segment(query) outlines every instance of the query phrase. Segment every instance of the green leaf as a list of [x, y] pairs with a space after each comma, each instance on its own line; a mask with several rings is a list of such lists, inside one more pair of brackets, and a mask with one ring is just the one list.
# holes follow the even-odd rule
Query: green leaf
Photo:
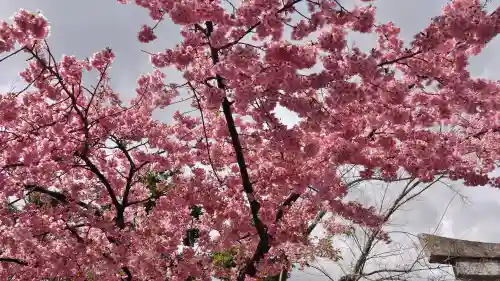
[[212, 261], [213, 265], [225, 268], [232, 268], [236, 266], [235, 257], [236, 254], [235, 249], [230, 249], [222, 252], [218, 252], [214, 253], [212, 257]]
[[198, 228], [191, 228], [186, 231], [186, 235], [183, 240], [183, 244], [186, 246], [193, 247], [196, 242], [196, 239], [199, 238], [199, 234], [200, 232]]
[[31, 193], [28, 197], [28, 202], [34, 204], [38, 206], [42, 206], [43, 204], [43, 200], [42, 202], [41, 197], [39, 193]]
[[104, 205], [100, 208], [102, 208], [102, 210], [106, 211], [111, 210], [112, 205], [110, 204], [106, 204], [108, 205]]
[[202, 207], [197, 205], [194, 205], [190, 207], [191, 212], [190, 214], [193, 218], [198, 219], [199, 219], [199, 218], [203, 213]]

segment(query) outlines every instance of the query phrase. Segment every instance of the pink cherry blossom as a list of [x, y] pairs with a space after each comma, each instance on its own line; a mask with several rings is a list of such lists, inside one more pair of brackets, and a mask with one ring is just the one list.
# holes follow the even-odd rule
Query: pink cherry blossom
[[145, 25], [144, 25], [139, 33], [138, 38], [140, 42], [147, 43], [156, 39], [157, 38], [156, 35], [155, 35], [152, 27]]
[[[66, 277], [78, 280], [208, 280], [215, 276], [241, 281], [288, 273], [294, 264], [306, 265], [317, 257], [338, 258], [338, 253], [327, 238], [345, 233], [349, 226], [338, 219], [366, 226], [379, 234], [377, 239], [388, 241], [388, 235], [380, 230], [385, 222], [373, 207], [346, 200], [350, 188], [358, 182], [395, 181], [402, 175], [420, 182], [432, 182], [441, 177], [468, 185], [500, 187], [500, 180], [490, 175], [500, 157], [500, 82], [471, 76], [467, 69], [470, 57], [477, 54], [500, 32], [500, 12], [487, 13], [478, 0], [454, 0], [445, 5], [442, 13], [408, 43], [400, 38], [401, 29], [393, 23], [375, 23], [375, 8], [365, 1], [349, 10], [336, 1], [309, 1], [301, 16], [294, 7], [303, 1], [243, 1], [232, 9], [217, 1], [136, 0], [134, 5], [146, 9], [157, 24], [168, 18], [180, 26], [182, 41], [174, 47], [151, 55], [151, 63], [156, 69], [137, 78], [136, 95], [127, 106], [111, 86], [108, 73], [116, 59], [111, 46], [82, 60], [68, 54], [57, 61], [44, 39], [49, 36], [49, 23], [41, 14], [20, 10], [10, 22], [0, 22], [0, 52], [6, 57], [27, 54], [27, 67], [18, 75], [32, 87], [20, 93], [5, 93], [0, 98], [0, 280]], [[373, 33], [377, 41], [376, 47], [367, 52], [345, 44], [350, 31]], [[181, 103], [193, 110], [174, 113], [169, 124], [153, 119], [153, 111]], [[288, 127], [275, 112], [281, 107], [297, 114], [300, 121]], [[138, 41], [146, 43], [156, 39], [153, 26], [139, 26]], [[163, 69], [179, 69], [186, 81], [181, 85], [170, 83]], [[327, 236], [315, 241], [310, 234], [321, 223]], [[98, 75], [97, 84], [87, 86], [86, 75]], [[354, 179], [342, 176], [345, 167], [353, 167]], [[216, 255], [230, 255], [226, 265], [217, 262]]]

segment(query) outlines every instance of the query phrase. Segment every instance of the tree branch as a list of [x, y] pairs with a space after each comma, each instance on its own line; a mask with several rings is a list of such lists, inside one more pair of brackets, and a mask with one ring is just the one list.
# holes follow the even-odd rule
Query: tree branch
[[111, 185], [107, 179], [102, 173], [92, 162], [87, 156], [79, 153], [76, 153], [85, 163], [89, 168], [98, 178], [105, 187], [112, 201], [112, 202], [116, 209], [116, 222], [119, 228], [124, 229], [125, 225], [123, 210], [123, 206], [119, 202]]
[[14, 263], [20, 265], [27, 266], [28, 264], [28, 263], [19, 259], [11, 258], [6, 258], [8, 257], [2, 258], [0, 256], [0, 262], [10, 263]]
[[209, 161], [214, 174], [218, 182], [222, 185], [223, 183], [218, 174], [212, 159], [210, 149], [210, 144], [208, 140], [208, 138], [205, 121], [203, 111], [200, 100], [194, 87], [191, 83], [192, 82], [188, 82], [189, 87], [190, 87], [193, 92], [193, 96], [197, 102], [198, 108], [200, 112], [203, 130], [204, 132], [205, 141], [206, 145], [207, 155]]
[[[263, 258], [270, 248], [270, 243], [266, 225], [259, 218], [260, 203], [255, 199], [253, 187], [250, 178], [244, 156], [242, 147], [231, 109], [232, 102], [229, 101], [227, 97], [224, 97], [222, 103], [223, 111], [231, 139], [232, 146], [235, 153], [238, 166], [239, 166], [241, 179], [242, 179], [243, 189], [250, 204], [252, 218], [260, 240], [252, 258], [247, 263], [238, 274], [237, 281], [244, 281], [246, 275], [255, 276], [256, 270], [254, 263]], [[213, 23], [207, 20], [205, 31], [204, 33], [208, 40], [212, 62], [215, 66], [219, 61], [219, 50], [210, 45], [210, 37], [213, 30]], [[218, 88], [225, 90], [226, 88], [223, 81], [223, 78], [217, 74], [216, 79]]]
[[[262, 21], [259, 21], [253, 25], [244, 33], [237, 39], [220, 47], [216, 48], [219, 50], [225, 49], [230, 47], [238, 43], [247, 35], [257, 28], [258, 26], [262, 24]], [[286, 10], [291, 8], [296, 4], [303, 1], [304, 0], [293, 0], [284, 6], [275, 13], [278, 14]]]
[[125, 267], [122, 267], [123, 272], [126, 274], [126, 277], [122, 278], [123, 281], [132, 281], [132, 274], [128, 268], [129, 267], [123, 266]]
[[277, 222], [282, 219], [282, 218], [284, 214], [284, 210], [286, 207], [290, 207], [300, 196], [300, 194], [298, 193], [293, 192], [293, 193], [289, 195], [289, 196], [282, 204], [279, 208], [277, 213], [276, 215], [275, 222]]
[[424, 53], [422, 52], [424, 51], [420, 50], [415, 52], [396, 58], [392, 60], [384, 61], [378, 64], [377, 66], [381, 67], [382, 66], [393, 64], [398, 62], [404, 60], [411, 58], [419, 54]]
[[[409, 196], [408, 195], [422, 182], [414, 179], [409, 180], [402, 192], [398, 196], [393, 202], [391, 206], [384, 215], [383, 220], [386, 223], [394, 213], [405, 204], [411, 200], [415, 198], [421, 194], [441, 179], [445, 175], [439, 175], [436, 179], [425, 186], [419, 191]], [[381, 228], [375, 230], [369, 235], [368, 239], [363, 248], [360, 256], [356, 262], [355, 267], [354, 265], [353, 275], [359, 277], [364, 276], [363, 270], [367, 260], [369, 254], [372, 250], [376, 239], [382, 230]]]
[[[54, 191], [49, 190], [43, 187], [36, 185], [25, 185], [26, 188], [30, 189], [29, 193], [36, 192], [40, 193], [45, 194], [55, 199], [61, 203], [65, 204], [69, 204], [71, 202], [70, 201], [66, 195], [60, 192]], [[88, 204], [85, 203], [81, 201], [77, 201], [77, 205], [78, 205], [86, 209], [88, 209], [89, 208]]]
[[123, 197], [122, 202], [123, 208], [123, 212], [128, 203], [128, 199], [130, 191], [132, 187], [132, 181], [135, 174], [144, 164], [140, 166], [138, 170], [135, 163], [126, 147], [117, 137], [111, 135], [111, 139], [116, 143], [118, 149], [124, 154], [127, 159], [129, 163], [129, 170], [128, 175], [126, 179], [126, 183], [125, 188], [123, 193]]

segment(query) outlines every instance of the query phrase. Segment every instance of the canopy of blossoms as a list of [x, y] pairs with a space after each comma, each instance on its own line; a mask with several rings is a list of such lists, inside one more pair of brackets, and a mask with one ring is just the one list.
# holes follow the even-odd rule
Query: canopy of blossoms
[[[0, 22], [0, 62], [18, 54], [27, 57], [26, 70], [19, 74], [28, 84], [24, 90], [0, 95], [0, 280], [37, 280], [60, 277], [76, 280], [167, 280], [171, 281], [210, 280], [212, 276], [240, 281], [279, 275], [290, 270], [293, 264], [304, 264], [319, 256], [338, 258], [338, 254], [327, 238], [345, 232], [349, 224], [339, 222], [338, 218], [379, 231], [384, 222], [371, 208], [344, 199], [351, 184], [362, 181], [397, 181], [401, 172], [419, 184], [445, 177], [473, 186], [500, 185], [500, 181], [489, 176], [500, 156], [500, 98], [498, 81], [475, 78], [467, 71], [469, 57], [476, 55], [500, 32], [500, 9], [488, 14], [478, 0], [450, 0], [440, 15], [408, 43], [399, 38], [400, 29], [392, 23], [375, 24], [375, 8], [366, 3], [350, 10], [333, 0], [246, 0], [230, 5], [224, 0], [135, 0], [135, 5], [149, 10], [151, 18], [159, 22], [168, 19], [181, 26], [182, 41], [174, 48], [150, 55], [156, 70], [138, 78], [135, 98], [127, 105], [110, 86], [108, 72], [116, 55], [108, 48], [83, 59], [70, 56], [55, 58], [48, 43], [49, 22], [42, 14], [21, 10], [10, 21]], [[153, 112], [184, 99], [198, 113], [193, 115], [177, 112], [171, 125], [152, 119]], [[348, 31], [378, 35], [377, 47], [368, 52], [345, 45]], [[302, 121], [289, 128], [273, 113], [277, 105], [296, 113]], [[154, 26], [142, 26], [137, 40], [153, 43], [157, 36]], [[347, 183], [338, 171], [349, 164], [358, 167], [357, 179]], [[171, 84], [163, 71], [172, 68], [182, 71], [185, 84]], [[309, 235], [321, 220], [327, 237], [314, 241]], [[98, 84], [88, 85], [82, 76], [97, 75]]]

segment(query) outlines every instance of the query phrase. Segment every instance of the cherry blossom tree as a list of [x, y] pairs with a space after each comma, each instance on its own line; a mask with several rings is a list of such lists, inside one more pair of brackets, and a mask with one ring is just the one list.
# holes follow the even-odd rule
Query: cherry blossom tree
[[[500, 32], [500, 10], [487, 14], [478, 0], [451, 0], [429, 26], [405, 44], [398, 36], [400, 31], [393, 23], [375, 24], [375, 10], [368, 1], [351, 10], [334, 0], [246, 1], [240, 2], [189, 0], [135, 0], [135, 4], [148, 10], [156, 25], [141, 27], [137, 40], [148, 44], [164, 34], [155, 34], [155, 26], [168, 18], [181, 27], [182, 42], [174, 48], [150, 55], [156, 70], [138, 78], [135, 98], [127, 105], [111, 87], [108, 72], [115, 57], [111, 47], [82, 59], [71, 56], [55, 57], [48, 42], [49, 24], [42, 14], [21, 10], [8, 22], [0, 23], [0, 62], [14, 55], [26, 55], [28, 64], [20, 75], [28, 84], [22, 91], [2, 94], [0, 101], [1, 172], [0, 277], [6, 280], [37, 280], [56, 277], [77, 280], [208, 280], [212, 277], [239, 281], [282, 276], [295, 264], [307, 264], [319, 256], [336, 256], [339, 252], [326, 241], [313, 241], [308, 237], [320, 220], [330, 237], [345, 232], [349, 226], [338, 221], [338, 217], [382, 234], [384, 219], [372, 209], [346, 199], [348, 188], [339, 171], [347, 165], [361, 166], [360, 180], [395, 181], [400, 170], [426, 184], [443, 176], [470, 186], [500, 185], [500, 180], [489, 176], [499, 157], [500, 100], [498, 82], [471, 77], [466, 68], [469, 60]], [[198, 113], [194, 116], [177, 112], [171, 125], [153, 119], [153, 112], [184, 100]], [[346, 45], [347, 31], [377, 34], [379, 44], [368, 53]], [[297, 114], [302, 121], [289, 128], [274, 113], [279, 106]], [[162, 69], [175, 68], [183, 73], [184, 84], [170, 84]], [[82, 77], [96, 74], [97, 82], [90, 86]]]

